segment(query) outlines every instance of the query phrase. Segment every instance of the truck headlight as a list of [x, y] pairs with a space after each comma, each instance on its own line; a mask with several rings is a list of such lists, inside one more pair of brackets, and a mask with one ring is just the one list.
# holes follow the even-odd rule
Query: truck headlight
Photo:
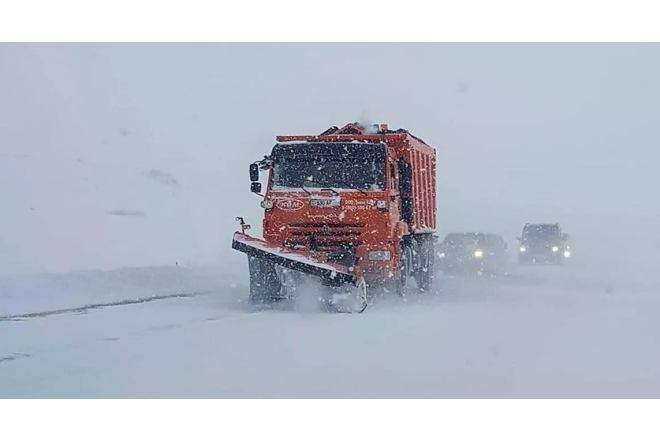
[[568, 258], [568, 256], [569, 258], [571, 254], [570, 251], [565, 251], [564, 253], [564, 257]]
[[368, 258], [369, 260], [380, 261], [386, 261], [390, 259], [390, 252], [386, 250], [381, 250], [377, 251], [369, 251], [368, 254]]
[[521, 254], [522, 253], [526, 252], [526, 247], [522, 246], [521, 246], [519, 250], [520, 250]]
[[557, 252], [559, 251], [559, 247], [557, 246], [553, 246], [552, 249], [552, 251], [556, 253]]
[[479, 258], [483, 257], [483, 251], [481, 250], [477, 250], [474, 252], [474, 256], [477, 258]]
[[274, 204], [272, 200], [262, 200], [260, 204], [262, 208], [267, 209], [272, 209]]
[[376, 205], [377, 208], [379, 209], [383, 209], [387, 208], [387, 201], [385, 200], [377, 200]]

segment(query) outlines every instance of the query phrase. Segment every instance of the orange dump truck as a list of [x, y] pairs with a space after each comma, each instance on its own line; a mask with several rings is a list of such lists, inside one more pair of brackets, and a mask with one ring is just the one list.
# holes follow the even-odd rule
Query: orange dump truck
[[[250, 303], [269, 303], [293, 297], [304, 278], [318, 280], [323, 304], [339, 311], [362, 312], [366, 309], [370, 295], [383, 288], [404, 296], [413, 278], [419, 290], [429, 291], [434, 275], [434, 235], [436, 228], [436, 150], [404, 129], [390, 130], [384, 124], [365, 127], [357, 123], [351, 123], [339, 128], [334, 126], [318, 135], [296, 135], [278, 136], [270, 154], [260, 161], [250, 164], [251, 191], [263, 197], [263, 238], [252, 237], [245, 233], [250, 228], [240, 216], [241, 231], [234, 234], [232, 248], [247, 254], [250, 274]], [[266, 188], [262, 195], [260, 172], [267, 174]], [[349, 300], [351, 305], [343, 309], [338, 305]]]

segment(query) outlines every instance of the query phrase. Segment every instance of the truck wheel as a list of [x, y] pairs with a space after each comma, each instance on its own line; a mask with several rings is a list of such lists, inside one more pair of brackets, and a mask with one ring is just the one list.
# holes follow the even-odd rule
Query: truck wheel
[[414, 274], [416, 283], [418, 287], [421, 291], [426, 292], [430, 290], [434, 277], [434, 269], [435, 253], [432, 239], [424, 238], [418, 249], [416, 270]]
[[364, 279], [360, 279], [355, 285], [351, 284], [345, 284], [341, 286], [334, 286], [322, 285], [319, 299], [321, 310], [325, 312], [336, 313], [355, 313], [360, 314], [364, 312], [369, 304], [369, 297], [367, 284]]
[[248, 302], [253, 305], [258, 305], [269, 304], [278, 299], [280, 294], [281, 284], [274, 264], [259, 258], [248, 256], [249, 271], [250, 277], [250, 290]]

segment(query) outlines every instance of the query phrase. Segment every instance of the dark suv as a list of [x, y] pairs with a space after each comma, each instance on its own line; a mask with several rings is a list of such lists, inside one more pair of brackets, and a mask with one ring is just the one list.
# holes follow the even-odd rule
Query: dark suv
[[507, 246], [502, 236], [495, 234], [489, 234], [478, 232], [455, 232], [447, 235], [441, 243], [437, 245], [437, 255], [436, 264], [439, 264], [440, 269], [447, 273], [468, 273], [481, 272], [493, 275], [494, 274], [506, 273], [508, 257]]
[[551, 224], [528, 224], [523, 227], [522, 236], [518, 238], [519, 244], [518, 261], [522, 264], [532, 264], [536, 263], [551, 264], [560, 264], [572, 254], [567, 243], [568, 235], [562, 232], [561, 225], [557, 223]]

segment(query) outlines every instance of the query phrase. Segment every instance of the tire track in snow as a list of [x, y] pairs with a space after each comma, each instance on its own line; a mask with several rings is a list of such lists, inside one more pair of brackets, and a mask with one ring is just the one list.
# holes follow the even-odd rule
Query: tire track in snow
[[31, 354], [19, 353], [14, 353], [14, 354], [6, 356], [0, 356], [0, 364], [6, 362], [12, 361], [24, 358], [28, 358], [31, 357]]
[[123, 306], [146, 303], [163, 300], [178, 298], [190, 298], [201, 295], [211, 293], [208, 291], [202, 291], [204, 292], [183, 293], [161, 295], [157, 295], [143, 298], [131, 299], [126, 299], [109, 302], [90, 304], [78, 307], [64, 308], [60, 309], [18, 314], [10, 315], [0, 316], [0, 322], [13, 321], [19, 321], [32, 318], [41, 318], [56, 315], [67, 314], [71, 313], [76, 314], [81, 314], [93, 310], [102, 309], [110, 307]]
[[[175, 322], [150, 325], [140, 328], [130, 330], [119, 335], [112, 333], [99, 337], [98, 336], [74, 342], [66, 342], [52, 346], [38, 348], [37, 351], [31, 351], [24, 348], [18, 348], [5, 354], [0, 353], [0, 365], [11, 362], [19, 362], [26, 359], [68, 356], [82, 349], [94, 347], [103, 344], [110, 344], [142, 337], [154, 333], [176, 331], [191, 326], [227, 320], [248, 318], [268, 314], [272, 309], [260, 310], [234, 305], [221, 311], [206, 311], [214, 313], [185, 319], [179, 319]], [[23, 321], [25, 316], [34, 317], [47, 317], [51, 315], [74, 313], [91, 309], [103, 310], [105, 306], [117, 306], [143, 304], [159, 300], [182, 298], [186, 299], [215, 293], [211, 291], [154, 296], [146, 298], [89, 305], [85, 307], [61, 309], [54, 311], [46, 311], [16, 315], [10, 320], [5, 317], [0, 317], [0, 321]], [[110, 308], [107, 312], [114, 314]], [[193, 306], [194, 309], [201, 305]]]

